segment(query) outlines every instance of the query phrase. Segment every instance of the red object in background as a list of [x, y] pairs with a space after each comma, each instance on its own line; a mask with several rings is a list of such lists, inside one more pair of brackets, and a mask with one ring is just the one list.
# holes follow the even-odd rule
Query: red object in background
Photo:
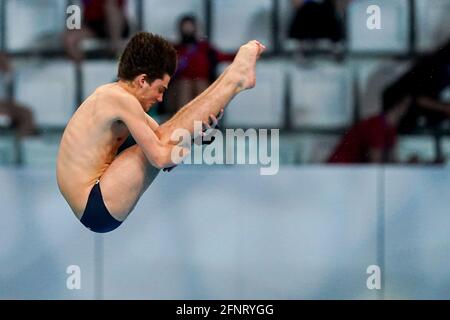
[[213, 66], [211, 62], [211, 55], [213, 55], [214, 63], [218, 63], [226, 61], [231, 61], [234, 59], [234, 55], [221, 53], [214, 48], [206, 41], [199, 41], [199, 42], [187, 45], [179, 44], [175, 46], [178, 53], [178, 60], [177, 77], [180, 79], [186, 79], [195, 80], [193, 79], [209, 80], [210, 73]]
[[383, 150], [387, 150], [393, 148], [396, 142], [397, 133], [396, 129], [388, 124], [384, 115], [378, 115], [362, 121], [351, 128], [344, 136], [342, 140], [327, 162], [332, 163], [366, 163], [370, 161], [368, 155], [370, 149]]
[[[101, 21], [105, 19], [106, 15], [105, 9], [105, 5], [108, 0], [83, 0], [83, 14], [85, 21], [89, 22], [96, 21]], [[116, 0], [116, 2], [122, 10], [124, 8], [126, 4], [126, 0]]]

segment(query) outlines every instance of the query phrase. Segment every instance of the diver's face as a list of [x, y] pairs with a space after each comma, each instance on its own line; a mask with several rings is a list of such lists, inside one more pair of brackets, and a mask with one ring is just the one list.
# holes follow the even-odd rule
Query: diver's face
[[151, 107], [158, 102], [162, 102], [164, 94], [168, 87], [170, 80], [170, 76], [166, 74], [162, 79], [157, 79], [150, 83], [146, 81], [143, 82], [139, 95], [139, 99], [144, 109], [147, 113]]

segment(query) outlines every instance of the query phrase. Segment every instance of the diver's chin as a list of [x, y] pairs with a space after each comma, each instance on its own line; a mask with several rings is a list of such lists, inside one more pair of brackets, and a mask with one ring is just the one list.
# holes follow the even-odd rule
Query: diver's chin
[[146, 111], [144, 112], [148, 112], [151, 108], [153, 105], [153, 103], [152, 103], [148, 105], [147, 105], [144, 110]]

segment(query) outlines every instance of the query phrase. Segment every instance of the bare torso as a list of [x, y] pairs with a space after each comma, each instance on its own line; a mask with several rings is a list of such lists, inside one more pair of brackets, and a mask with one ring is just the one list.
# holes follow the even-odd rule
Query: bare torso
[[119, 95], [128, 95], [130, 99], [135, 99], [115, 82], [100, 87], [90, 96], [84, 102], [75, 113], [66, 128], [61, 141], [57, 162], [57, 181], [61, 192], [79, 219], [85, 208], [88, 196], [93, 186], [100, 178], [114, 159], [120, 146], [128, 136], [129, 132], [127, 128], [117, 117], [117, 106], [111, 103], [111, 97]]

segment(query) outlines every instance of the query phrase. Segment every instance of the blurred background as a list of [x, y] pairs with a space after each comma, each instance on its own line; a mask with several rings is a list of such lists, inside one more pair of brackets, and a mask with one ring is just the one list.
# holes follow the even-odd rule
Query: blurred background
[[[70, 1], [58, 0], [0, 0], [0, 198], [2, 209], [0, 228], [0, 298], [5, 299], [442, 299], [450, 299], [450, 179], [450, 19], [450, 0], [99, 0]], [[206, 88], [232, 60], [240, 45], [256, 38], [269, 48], [257, 65], [257, 87], [236, 97], [226, 110], [221, 128], [280, 128], [280, 172], [274, 176], [260, 176], [256, 166], [183, 166], [158, 178], [120, 229], [107, 235], [93, 235], [78, 223], [57, 189], [54, 171], [60, 138], [73, 112], [97, 86], [116, 80], [117, 60], [129, 37], [142, 30], [160, 34], [176, 45], [180, 63], [163, 102], [149, 112], [160, 124]], [[67, 266], [79, 265], [82, 272], [82, 289], [70, 291], [66, 286]], [[368, 266], [377, 264], [381, 270], [381, 290], [370, 290], [366, 285]], [[71, 4], [81, 8], [81, 30], [68, 30], [73, 16]], [[372, 29], [374, 11], [372, 5], [380, 9], [381, 29]]]

